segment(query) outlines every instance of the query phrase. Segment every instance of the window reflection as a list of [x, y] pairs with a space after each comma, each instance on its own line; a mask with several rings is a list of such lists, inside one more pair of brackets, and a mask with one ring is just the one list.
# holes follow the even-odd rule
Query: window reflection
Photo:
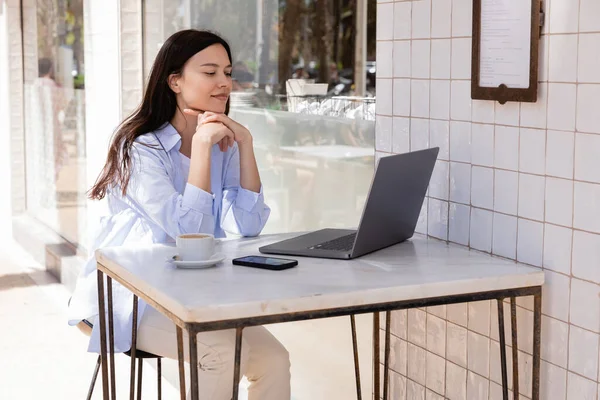
[[28, 213], [42, 222], [74, 244], [84, 243], [85, 220], [85, 115], [83, 45], [83, 0], [37, 0], [28, 7], [24, 7], [24, 16], [25, 78], [24, 83], [25, 129], [26, 193]]

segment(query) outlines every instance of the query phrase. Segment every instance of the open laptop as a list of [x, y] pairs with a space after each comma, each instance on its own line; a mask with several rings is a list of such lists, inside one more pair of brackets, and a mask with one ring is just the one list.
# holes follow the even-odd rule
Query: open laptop
[[380, 158], [359, 224], [358, 230], [324, 229], [258, 248], [261, 253], [337, 259], [352, 259], [401, 242], [413, 236], [437, 157], [440, 148], [436, 147], [428, 149]]

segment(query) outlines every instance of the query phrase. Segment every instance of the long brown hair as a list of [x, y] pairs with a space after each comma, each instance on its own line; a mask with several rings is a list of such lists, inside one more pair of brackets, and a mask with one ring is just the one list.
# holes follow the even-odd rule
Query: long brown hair
[[[168, 38], [162, 46], [157, 55], [151, 70], [147, 86], [141, 103], [137, 109], [119, 125], [112, 138], [105, 164], [95, 183], [88, 193], [90, 199], [100, 200], [104, 198], [110, 189], [119, 186], [124, 197], [131, 175], [133, 146], [137, 138], [141, 135], [152, 132], [162, 127], [173, 118], [178, 108], [175, 94], [168, 85], [168, 79], [171, 74], [181, 74], [185, 64], [191, 57], [208, 47], [215, 44], [221, 44], [227, 52], [230, 61], [232, 61], [231, 51], [227, 41], [212, 32], [189, 29], [177, 32]], [[228, 100], [225, 113], [229, 112], [229, 102]]]

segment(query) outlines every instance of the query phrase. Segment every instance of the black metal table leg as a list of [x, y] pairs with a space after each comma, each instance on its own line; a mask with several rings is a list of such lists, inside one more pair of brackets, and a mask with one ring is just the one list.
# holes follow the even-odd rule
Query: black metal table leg
[[179, 326], [176, 327], [177, 336], [178, 358], [179, 373], [180, 395], [180, 400], [186, 400], [185, 376], [184, 365], [183, 337], [182, 328]]
[[157, 358], [157, 382], [158, 400], [162, 400], [162, 365], [161, 358]]
[[106, 323], [104, 295], [104, 285], [103, 274], [98, 268], [97, 275], [99, 314], [100, 335], [101, 349], [101, 363], [102, 373], [103, 395], [103, 400], [109, 400], [108, 369], [107, 345], [106, 330]]
[[143, 359], [139, 357], [138, 362], [138, 368], [137, 389], [137, 400], [141, 400], [142, 398], [142, 389], [143, 369]]
[[113, 312], [112, 289], [112, 278], [107, 275], [107, 286], [108, 308], [108, 318], [109, 340], [110, 369], [111, 385], [111, 395], [113, 400], [117, 399], [116, 398], [116, 388], [115, 371], [115, 367], [114, 340], [114, 319]]
[[379, 312], [375, 312], [373, 315], [374, 320], [373, 323], [373, 355], [374, 363], [373, 361], [374, 375], [374, 391], [375, 399], [378, 400], [380, 399], [381, 392], [380, 387], [380, 335], [379, 337], [380, 323]]
[[98, 374], [101, 366], [101, 356], [98, 356], [97, 363], [95, 367], [91, 383], [87, 393], [86, 400], [91, 400], [93, 393]]
[[510, 298], [511, 312], [511, 319], [512, 349], [513, 375], [513, 400], [519, 400], [519, 377], [518, 354], [517, 325], [517, 317], [516, 300], [515, 296]]
[[391, 318], [391, 311], [387, 311], [386, 314], [385, 340], [384, 357], [384, 379], [383, 396], [383, 400], [388, 400], [389, 384], [389, 364], [390, 342]]
[[538, 293], [534, 295], [534, 323], [533, 330], [534, 328], [533, 337], [533, 365], [532, 388], [532, 400], [539, 400], [540, 396], [540, 365], [541, 361], [540, 357], [541, 355], [540, 351], [541, 345], [541, 327], [542, 305], [542, 292], [540, 288]]
[[241, 358], [242, 336], [243, 328], [239, 327], [236, 330], [235, 356], [234, 363], [233, 386], [233, 395], [232, 400], [238, 400], [239, 392], [240, 372], [241, 362]]
[[199, 393], [198, 370], [198, 365], [197, 342], [197, 335], [195, 330], [191, 328], [188, 328], [189, 343], [190, 371], [190, 380], [191, 394], [192, 400], [199, 400]]
[[507, 368], [506, 345], [505, 333], [504, 318], [504, 310], [503, 299], [497, 299], [498, 313], [499, 334], [501, 362], [502, 380], [503, 400], [508, 400], [508, 377]]
[[138, 309], [138, 296], [134, 295], [133, 298], [133, 305], [132, 328], [132, 341], [130, 353], [130, 400], [135, 400], [135, 376], [136, 368], [135, 363], [136, 359], [137, 339], [137, 331]]
[[362, 400], [362, 394], [360, 377], [359, 358], [357, 341], [356, 324], [355, 319], [355, 315], [350, 315], [351, 323], [351, 328], [353, 347], [354, 358], [355, 374], [356, 391], [357, 395], [357, 400]]

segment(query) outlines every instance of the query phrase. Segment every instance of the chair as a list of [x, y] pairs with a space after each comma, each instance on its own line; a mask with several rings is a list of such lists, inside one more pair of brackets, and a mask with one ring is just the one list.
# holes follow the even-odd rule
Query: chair
[[[137, 349], [136, 348], [135, 357], [138, 361], [137, 390], [137, 399], [141, 400], [142, 396], [142, 368], [144, 359], [157, 359], [157, 373], [158, 395], [158, 400], [161, 400], [162, 396], [161, 367], [161, 356], [160, 356]], [[101, 357], [99, 354], [86, 399], [91, 400], [94, 388], [101, 365]], [[93, 324], [85, 319], [77, 324], [77, 328], [83, 333], [89, 337], [92, 334]], [[131, 357], [130, 351], [123, 353], [130, 357]]]

